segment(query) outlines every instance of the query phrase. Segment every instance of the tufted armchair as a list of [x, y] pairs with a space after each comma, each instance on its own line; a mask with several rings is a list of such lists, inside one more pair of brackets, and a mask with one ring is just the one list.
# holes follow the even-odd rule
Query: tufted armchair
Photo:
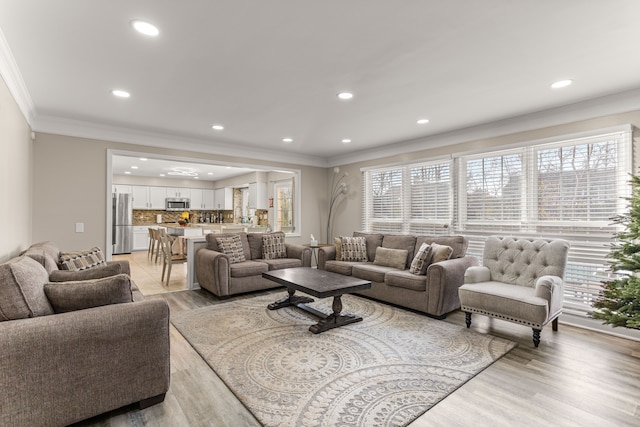
[[511, 237], [490, 237], [486, 240], [483, 256], [483, 265], [469, 267], [465, 274], [465, 284], [459, 288], [461, 308], [465, 313], [467, 327], [471, 327], [471, 313], [477, 313], [532, 327], [534, 345], [538, 347], [540, 340], [540, 332], [547, 323], [552, 322], [553, 331], [557, 331], [558, 316], [562, 313], [565, 269], [568, 255], [569, 243], [563, 240], [532, 239]]

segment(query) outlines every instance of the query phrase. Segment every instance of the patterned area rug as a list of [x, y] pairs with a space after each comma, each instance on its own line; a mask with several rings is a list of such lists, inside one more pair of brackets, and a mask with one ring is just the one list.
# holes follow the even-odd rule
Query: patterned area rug
[[[363, 321], [315, 335], [307, 330], [316, 320], [293, 306], [270, 312], [265, 306], [283, 295], [270, 294], [173, 314], [172, 323], [259, 421], [266, 426], [402, 426], [408, 424], [514, 347], [515, 343], [504, 339], [476, 333], [465, 328], [362, 298], [348, 295], [343, 296], [343, 312], [362, 315]], [[329, 313], [332, 298], [315, 301], [310, 306]]]

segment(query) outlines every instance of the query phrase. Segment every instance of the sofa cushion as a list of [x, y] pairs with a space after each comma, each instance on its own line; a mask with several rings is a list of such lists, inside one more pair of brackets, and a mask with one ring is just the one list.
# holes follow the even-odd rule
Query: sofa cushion
[[48, 273], [42, 265], [30, 257], [22, 256], [10, 260], [0, 265], [0, 321], [13, 320], [55, 314], [45, 295], [44, 286], [48, 279]]
[[41, 242], [39, 243], [33, 244], [25, 251], [21, 254], [27, 256], [35, 260], [43, 266], [49, 274], [59, 269], [59, 250], [52, 242]]
[[400, 249], [393, 249], [381, 247], [376, 248], [376, 253], [375, 258], [373, 264], [378, 265], [396, 268], [402, 270], [404, 270], [407, 260], [408, 251]]
[[325, 270], [336, 273], [349, 276], [352, 274], [352, 269], [354, 265], [366, 264], [366, 262], [354, 262], [334, 260], [329, 260], [325, 262]]
[[411, 263], [409, 271], [411, 274], [418, 275], [425, 275], [428, 265], [428, 261], [431, 257], [431, 252], [432, 246], [425, 243], [422, 243], [419, 249], [416, 253]]
[[94, 247], [86, 251], [60, 252], [59, 262], [62, 270], [80, 271], [96, 267], [106, 262], [102, 250], [98, 247]]
[[246, 259], [242, 244], [241, 239], [239, 235], [234, 235], [229, 237], [217, 237], [216, 240], [219, 252], [221, 252], [228, 256], [230, 264], [240, 263], [246, 261]]
[[403, 235], [385, 234], [382, 243], [382, 247], [388, 248], [395, 249], [407, 250], [408, 254], [407, 259], [405, 263], [405, 268], [409, 268], [414, 256], [416, 241], [416, 237], [409, 235]]
[[133, 298], [131, 280], [129, 276], [125, 274], [121, 274], [96, 280], [82, 281], [52, 282], [44, 284], [44, 291], [55, 312], [60, 313], [107, 305], [132, 302]]
[[352, 276], [365, 280], [381, 283], [385, 281], [385, 274], [391, 271], [397, 271], [397, 269], [390, 267], [378, 265], [375, 265], [371, 263], [360, 263], [352, 267]]
[[366, 249], [366, 239], [363, 237], [354, 237], [340, 236], [341, 244], [341, 261], [364, 262], [368, 260]]
[[426, 291], [427, 277], [424, 275], [418, 275], [411, 273], [407, 270], [400, 271], [396, 270], [397, 271], [389, 271], [385, 276], [385, 283], [390, 286], [409, 289], [416, 291]]
[[265, 260], [270, 260], [283, 258], [287, 257], [285, 242], [285, 236], [283, 232], [274, 233], [266, 234], [262, 236], [262, 258]]
[[420, 247], [423, 242], [428, 244], [435, 243], [451, 247], [453, 251], [450, 259], [463, 258], [466, 254], [469, 239], [461, 235], [453, 235], [451, 236], [417, 236], [416, 241], [416, 248]]
[[230, 273], [230, 277], [234, 278], [238, 278], [254, 276], [260, 275], [264, 272], [268, 272], [269, 268], [267, 263], [259, 261], [253, 261], [249, 260], [243, 262], [231, 264], [229, 265]]
[[250, 260], [254, 260], [262, 258], [262, 253], [263, 237], [264, 233], [247, 233], [247, 238], [250, 251]]
[[450, 259], [453, 252], [453, 250], [450, 246], [440, 245], [436, 243], [431, 243], [431, 255], [429, 260], [429, 264], [434, 264], [446, 260]]
[[373, 262], [375, 258], [376, 254], [376, 248], [382, 246], [383, 234], [377, 233], [354, 232], [352, 237], [365, 237], [366, 243], [368, 261]]
[[261, 261], [267, 264], [269, 270], [275, 270], [289, 268], [302, 267], [302, 260], [295, 258], [277, 258], [279, 259], [261, 260]]
[[49, 282], [62, 282], [69, 281], [92, 280], [128, 273], [124, 271], [124, 264], [115, 262], [111, 263], [105, 263], [93, 268], [80, 271], [55, 270], [49, 274]]

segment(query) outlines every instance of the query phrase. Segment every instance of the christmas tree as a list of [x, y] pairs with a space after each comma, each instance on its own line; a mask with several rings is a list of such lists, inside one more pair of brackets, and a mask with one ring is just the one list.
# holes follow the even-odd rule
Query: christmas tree
[[632, 194], [627, 199], [629, 203], [629, 212], [613, 217], [614, 223], [623, 226], [624, 230], [615, 234], [616, 240], [609, 255], [611, 259], [611, 269], [617, 278], [605, 282], [599, 298], [593, 305], [596, 310], [592, 312], [591, 316], [615, 327], [623, 326], [629, 328], [640, 329], [640, 177], [632, 175], [631, 180]]

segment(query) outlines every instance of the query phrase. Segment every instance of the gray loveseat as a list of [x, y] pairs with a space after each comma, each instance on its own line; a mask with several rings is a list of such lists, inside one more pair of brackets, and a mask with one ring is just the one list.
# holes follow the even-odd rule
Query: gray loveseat
[[[366, 241], [366, 261], [346, 261], [336, 260], [336, 246], [320, 247], [318, 254], [318, 268], [371, 281], [372, 285], [371, 289], [359, 292], [359, 294], [422, 312], [432, 317], [443, 319], [450, 312], [461, 307], [457, 289], [464, 283], [464, 274], [468, 267], [478, 265], [479, 261], [474, 257], [465, 256], [468, 243], [467, 237], [461, 236], [421, 236], [354, 232], [353, 237], [364, 237]], [[429, 246], [433, 243], [451, 248], [449, 259], [428, 265], [424, 274], [414, 274], [409, 271], [415, 254], [424, 242]], [[406, 251], [406, 260], [400, 268], [376, 263], [377, 248], [382, 248]]]
[[106, 274], [111, 269], [129, 268], [121, 263], [79, 271], [73, 278], [95, 275], [104, 276], [96, 279], [51, 282], [49, 272], [41, 263], [43, 250], [55, 252], [57, 247], [49, 242], [30, 247], [24, 255], [0, 264], [0, 426], [64, 426], [134, 403], [143, 408], [163, 400], [170, 382], [169, 309], [165, 299], [146, 300], [126, 273]]
[[[198, 250], [195, 257], [195, 266], [197, 279], [201, 288], [206, 289], [219, 297], [226, 297], [236, 294], [273, 288], [281, 286], [275, 282], [262, 277], [262, 273], [271, 270], [298, 267], [311, 267], [311, 249], [305, 246], [285, 243], [283, 256], [275, 259], [263, 259], [263, 237], [278, 236], [284, 241], [284, 233], [248, 233], [240, 232], [236, 233], [206, 234], [206, 247]], [[217, 238], [226, 238], [238, 236], [242, 246], [242, 254], [246, 260], [239, 262], [234, 262], [231, 256], [222, 252], [217, 243]]]

